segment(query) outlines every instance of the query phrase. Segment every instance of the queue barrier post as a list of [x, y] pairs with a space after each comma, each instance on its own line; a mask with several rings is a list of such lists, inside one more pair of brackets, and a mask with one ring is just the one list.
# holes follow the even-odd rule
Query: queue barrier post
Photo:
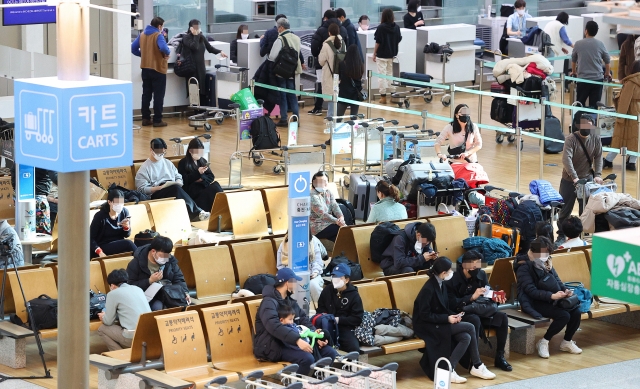
[[454, 118], [455, 104], [454, 100], [455, 88], [455, 84], [451, 84], [450, 87], [450, 114], [451, 118]]
[[627, 155], [627, 147], [623, 146], [620, 149], [620, 156], [622, 157], [622, 161], [621, 184], [621, 193], [626, 193], [625, 189], [626, 187], [626, 168], [625, 163]]
[[[544, 167], [544, 140], [540, 138], [539, 157], [539, 179], [543, 181]], [[542, 136], [544, 136], [545, 132], [546, 107], [544, 103], [547, 98], [541, 97], [540, 101], [541, 113], [541, 118], [540, 131]]]
[[[480, 62], [480, 74], [479, 87], [479, 91], [483, 91], [484, 68], [484, 62], [482, 59]], [[483, 94], [479, 94], [478, 115], [478, 123], [482, 123], [482, 116], [483, 98]]]
[[[561, 72], [561, 78], [560, 76], [561, 83], [560, 89], [561, 91], [561, 95], [560, 93], [561, 99], [561, 104], [565, 106], [565, 74]], [[562, 131], [564, 132], [565, 114], [565, 109], [561, 107], [561, 119], [560, 117]]]
[[429, 111], [425, 110], [421, 112], [422, 122], [422, 130], [425, 131], [427, 130], [427, 124], [428, 112]]
[[516, 192], [520, 192], [520, 188], [521, 160], [521, 155], [522, 133], [522, 129], [518, 126], [517, 125], [515, 130], [516, 132], [517, 145], [516, 150]]
[[[372, 70], [368, 70], [367, 73], [367, 103], [371, 104], [372, 98], [372, 87], [371, 89]], [[367, 105], [367, 118], [371, 118], [371, 107]]]
[[255, 81], [256, 80], [252, 79], [250, 81], [250, 88], [252, 95], [256, 96], [255, 95]]

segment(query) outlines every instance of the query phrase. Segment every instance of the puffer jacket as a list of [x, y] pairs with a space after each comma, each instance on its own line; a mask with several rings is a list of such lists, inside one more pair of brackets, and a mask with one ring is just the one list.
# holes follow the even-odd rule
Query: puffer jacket
[[589, 233], [595, 232], [596, 223], [595, 218], [597, 214], [607, 213], [609, 210], [624, 207], [640, 210], [640, 201], [635, 199], [629, 195], [630, 194], [610, 192], [605, 192], [591, 196], [583, 212], [580, 216], [583, 226], [583, 231]]
[[[391, 243], [383, 253], [380, 265], [383, 270], [394, 266], [398, 268], [411, 267], [415, 269], [421, 267], [425, 261], [424, 257], [415, 251], [416, 237], [416, 230], [423, 223], [419, 222], [410, 223], [405, 226], [405, 234], [400, 234], [394, 237]], [[423, 247], [423, 252], [429, 252], [433, 251], [431, 243], [427, 247]]]
[[545, 180], [534, 180], [530, 182], [529, 188], [531, 193], [538, 196], [540, 201], [543, 205], [547, 205], [554, 201], [558, 201], [562, 202], [563, 199], [559, 192], [555, 190], [550, 182]]
[[[524, 282], [521, 283], [520, 278], [518, 274], [521, 268], [525, 268], [528, 273], [528, 264], [531, 262], [527, 254], [521, 254], [516, 257], [513, 264], [514, 272], [516, 274], [517, 284], [517, 297], [521, 307], [522, 311], [530, 315], [536, 319], [542, 319], [543, 317], [540, 313], [535, 310], [532, 305], [532, 298], [527, 294], [523, 291]], [[533, 282], [530, 275], [526, 275], [522, 277], [527, 279], [529, 282]]]
[[339, 319], [338, 327], [352, 329], [362, 324], [364, 310], [362, 300], [357, 290], [357, 287], [349, 283], [344, 291], [339, 294], [332, 284], [325, 287], [320, 295], [318, 302], [318, 307], [316, 313], [322, 313], [331, 314]]
[[[637, 116], [640, 112], [640, 73], [636, 73], [628, 76], [621, 80], [623, 85], [619, 98], [615, 102], [616, 112], [629, 115]], [[629, 151], [637, 152], [638, 138], [638, 122], [635, 120], [616, 118], [615, 129], [612, 138], [611, 148], [627, 147]]]

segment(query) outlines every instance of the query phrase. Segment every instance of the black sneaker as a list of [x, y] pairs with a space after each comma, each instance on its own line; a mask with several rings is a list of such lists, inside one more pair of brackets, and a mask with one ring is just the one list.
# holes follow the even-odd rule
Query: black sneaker
[[278, 121], [276, 124], [277, 127], [288, 127], [288, 122], [286, 121]]
[[318, 116], [322, 115], [322, 110], [320, 109], [315, 109], [315, 108], [309, 111], [308, 112], [309, 115], [314, 115]]
[[610, 162], [604, 158], [603, 159], [603, 169], [608, 168], [612, 168], [614, 163]]
[[627, 162], [626, 165], [626, 170], [632, 171], [636, 171], [636, 165], [635, 163], [631, 163]]

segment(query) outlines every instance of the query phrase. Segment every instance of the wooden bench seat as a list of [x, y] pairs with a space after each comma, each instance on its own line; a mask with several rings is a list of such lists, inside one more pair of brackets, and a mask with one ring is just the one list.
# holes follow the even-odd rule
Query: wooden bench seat
[[440, 256], [445, 256], [449, 258], [454, 262], [462, 255], [463, 255], [465, 251], [462, 245], [462, 241], [469, 237], [464, 216], [450, 216], [448, 217], [434, 217], [429, 219], [429, 222], [434, 225], [437, 233], [436, 237], [434, 250], [438, 252]]
[[161, 235], [170, 238], [174, 244], [182, 244], [182, 240], [188, 237], [192, 230], [190, 219], [183, 199], [175, 199], [175, 200], [154, 202], [148, 204], [151, 216], [153, 220], [155, 231]]
[[232, 231], [235, 238], [251, 238], [265, 236], [269, 235], [266, 212], [262, 196], [260, 191], [242, 191], [240, 192], [223, 192], [216, 195], [212, 208], [208, 226], [208, 231], [218, 231], [218, 229], [225, 231]]
[[276, 274], [276, 259], [272, 248], [272, 244], [270, 240], [259, 240], [257, 241], [234, 243], [230, 244], [231, 251], [235, 270], [236, 278], [240, 287], [243, 287], [246, 280], [251, 276], [264, 273], [269, 274]]
[[282, 187], [266, 188], [260, 190], [266, 209], [267, 220], [273, 234], [283, 234], [287, 232], [288, 228], [288, 189], [287, 185]]
[[195, 280], [195, 286], [197, 299], [202, 302], [230, 300], [231, 294], [236, 288], [236, 279], [230, 250], [228, 245], [189, 249], [189, 256]]

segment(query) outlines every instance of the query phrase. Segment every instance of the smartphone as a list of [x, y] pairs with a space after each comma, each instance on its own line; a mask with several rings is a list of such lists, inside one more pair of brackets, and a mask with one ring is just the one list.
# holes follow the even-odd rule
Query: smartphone
[[457, 316], [461, 317], [464, 316], [465, 312], [463, 311], [464, 312], [460, 312]]
[[208, 164], [207, 162], [205, 166], [208, 167], [210, 166], [210, 162], [208, 162]]

